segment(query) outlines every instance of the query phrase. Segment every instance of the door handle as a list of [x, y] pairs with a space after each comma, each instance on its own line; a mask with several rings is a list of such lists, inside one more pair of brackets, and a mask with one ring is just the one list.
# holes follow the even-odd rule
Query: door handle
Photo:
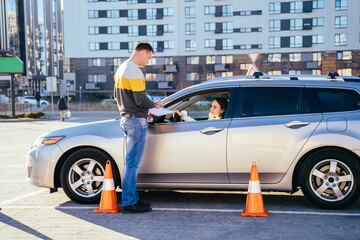
[[202, 130], [199, 131], [203, 134], [212, 133], [219, 132], [225, 129], [223, 128], [219, 128], [210, 127], [206, 128]]
[[286, 127], [290, 128], [297, 127], [301, 127], [306, 126], [310, 124], [310, 122], [309, 122], [294, 121], [284, 124]]

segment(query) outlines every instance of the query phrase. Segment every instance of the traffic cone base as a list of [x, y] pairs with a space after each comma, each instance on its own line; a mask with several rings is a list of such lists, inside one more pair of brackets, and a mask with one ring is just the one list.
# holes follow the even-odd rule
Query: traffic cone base
[[257, 168], [255, 162], [253, 162], [251, 170], [248, 192], [245, 210], [239, 215], [243, 216], [262, 217], [267, 217], [270, 213], [264, 209], [263, 199], [262, 197], [260, 185]]
[[96, 209], [92, 212], [97, 213], [117, 213], [119, 212], [123, 209], [117, 205], [117, 199], [115, 189], [112, 172], [110, 161], [108, 160], [106, 164], [102, 191], [101, 196], [100, 204], [99, 208]]

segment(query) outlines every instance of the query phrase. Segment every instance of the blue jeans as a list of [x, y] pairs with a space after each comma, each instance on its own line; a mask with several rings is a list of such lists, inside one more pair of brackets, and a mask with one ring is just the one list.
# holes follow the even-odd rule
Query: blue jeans
[[123, 174], [122, 189], [122, 206], [127, 206], [135, 204], [139, 200], [138, 195], [136, 191], [136, 184], [138, 173], [138, 169], [141, 164], [144, 151], [147, 131], [148, 126], [147, 119], [134, 117], [128, 119], [122, 116], [121, 120], [120, 125], [125, 135], [126, 149], [126, 160]]

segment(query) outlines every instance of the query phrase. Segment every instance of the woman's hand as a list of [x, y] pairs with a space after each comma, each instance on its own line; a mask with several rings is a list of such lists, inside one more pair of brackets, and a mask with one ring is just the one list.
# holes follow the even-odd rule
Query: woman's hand
[[181, 117], [185, 116], [183, 115], [185, 114], [183, 114], [179, 111], [178, 110], [174, 110], [175, 113]]

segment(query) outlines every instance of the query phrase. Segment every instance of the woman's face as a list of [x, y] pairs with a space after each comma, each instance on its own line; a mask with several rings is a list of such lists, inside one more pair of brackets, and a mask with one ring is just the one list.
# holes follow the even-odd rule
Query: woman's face
[[224, 109], [221, 109], [220, 104], [215, 100], [213, 100], [211, 104], [210, 111], [210, 113], [214, 116], [218, 116], [219, 118], [224, 111]]

